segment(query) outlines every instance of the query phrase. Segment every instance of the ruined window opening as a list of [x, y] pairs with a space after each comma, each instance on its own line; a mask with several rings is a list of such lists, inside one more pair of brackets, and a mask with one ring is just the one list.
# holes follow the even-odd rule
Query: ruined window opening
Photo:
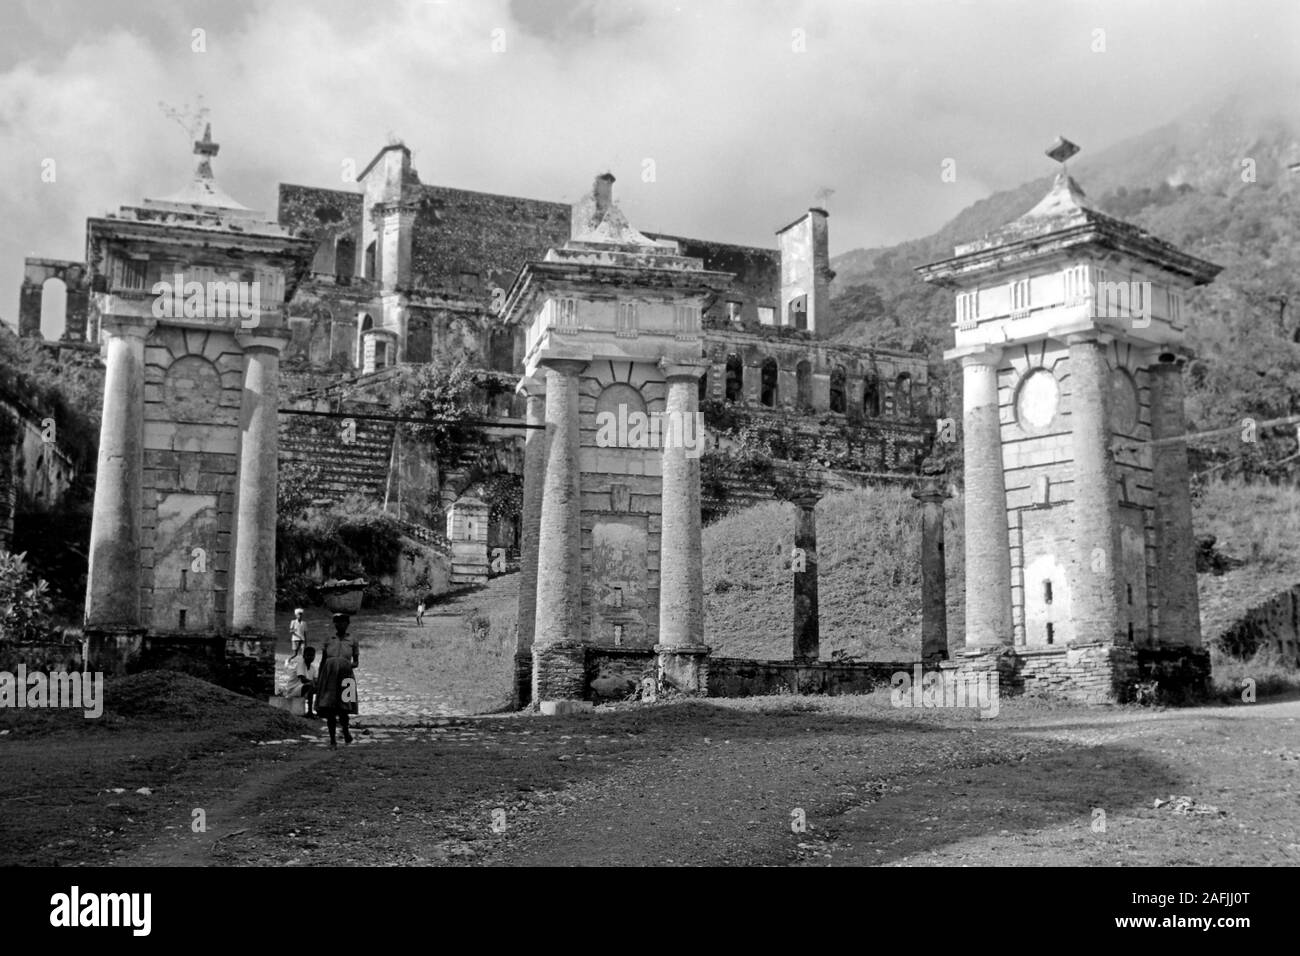
[[759, 306], [758, 311], [759, 321], [761, 325], [772, 326], [776, 324], [775, 308], [767, 306]]
[[56, 341], [64, 337], [67, 330], [67, 286], [63, 279], [52, 276], [43, 281], [41, 292], [40, 330], [43, 340]]
[[1046, 644], [1054, 644], [1054, 625], [1050, 622], [1046, 624]]
[[741, 357], [735, 354], [729, 354], [726, 361], [725, 398], [726, 402], [735, 402], [741, 400], [743, 393], [743, 363]]
[[742, 313], [743, 303], [738, 301], [727, 301], [727, 317], [730, 322], [740, 322], [742, 319]]
[[1134, 627], [1132, 622], [1128, 622], [1128, 638], [1130, 642], [1134, 642]]
[[186, 629], [186, 621], [187, 611], [181, 608], [178, 612], [178, 628], [182, 630]]
[[335, 246], [335, 253], [334, 272], [336, 279], [345, 280], [349, 279], [355, 275], [356, 263], [356, 248], [354, 240], [349, 236], [344, 236], [338, 240]]
[[366, 247], [363, 259], [363, 277], [367, 279], [375, 279], [377, 254], [376, 251], [376, 241], [372, 240]]
[[1053, 601], [1053, 593], [1051, 580], [1043, 580], [1043, 599], [1045, 604], [1051, 604]]
[[1131, 584], [1126, 584], [1125, 587], [1126, 587], [1127, 603], [1132, 606], [1133, 603], [1133, 589]]
[[846, 372], [843, 366], [836, 366], [832, 371], [830, 379], [830, 390], [829, 395], [830, 411], [842, 414], [846, 412], [846, 397], [845, 392]]
[[613, 641], [615, 646], [621, 646], [623, 642], [624, 625], [620, 623], [613, 624]]
[[708, 394], [709, 373], [707, 369], [698, 379], [698, 401], [702, 403], [707, 400]]
[[863, 414], [870, 417], [879, 417], [881, 409], [879, 383], [873, 374], [864, 381]]
[[180, 571], [180, 590], [184, 591], [188, 590], [188, 581], [187, 583], [188, 572], [187, 568]]
[[364, 343], [365, 333], [372, 328], [374, 324], [371, 316], [367, 313], [362, 313], [359, 317], [356, 344], [356, 351], [354, 367], [361, 368], [364, 363]]
[[900, 418], [912, 418], [912, 377], [908, 372], [903, 372], [898, 376], [898, 380], [894, 384], [894, 410]]
[[775, 407], [778, 399], [778, 367], [775, 359], [769, 358], [763, 362], [761, 373], [760, 401], [764, 406]]
[[802, 294], [792, 299], [788, 306], [788, 325], [801, 330], [807, 330], [807, 294]]
[[612, 590], [612, 606], [616, 608], [623, 608], [623, 589], [620, 587], [614, 587]]
[[796, 364], [796, 384], [797, 402], [800, 407], [811, 408], [813, 404], [812, 385], [812, 372], [811, 363], [805, 359]]

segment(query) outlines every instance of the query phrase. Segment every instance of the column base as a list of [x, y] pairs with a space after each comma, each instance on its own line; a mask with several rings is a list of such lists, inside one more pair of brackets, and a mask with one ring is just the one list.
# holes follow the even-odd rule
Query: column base
[[691, 696], [706, 696], [708, 689], [708, 658], [711, 648], [706, 645], [660, 645], [653, 648], [657, 656], [660, 685]]
[[532, 653], [532, 701], [539, 704], [560, 701], [580, 701], [585, 699], [587, 687], [586, 645], [580, 642], [558, 642], [551, 644], [533, 646]]

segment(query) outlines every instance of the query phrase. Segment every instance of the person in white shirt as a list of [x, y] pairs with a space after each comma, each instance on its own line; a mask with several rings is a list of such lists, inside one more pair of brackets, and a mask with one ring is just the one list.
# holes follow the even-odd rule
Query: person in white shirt
[[291, 645], [292, 649], [289, 659], [289, 666], [293, 666], [295, 659], [299, 657], [306, 643], [307, 633], [307, 626], [304, 616], [304, 609], [298, 607], [294, 612], [294, 618], [290, 624]]

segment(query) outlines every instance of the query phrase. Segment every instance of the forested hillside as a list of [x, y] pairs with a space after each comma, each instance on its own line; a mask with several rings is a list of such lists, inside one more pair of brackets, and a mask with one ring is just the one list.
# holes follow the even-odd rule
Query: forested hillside
[[[1200, 440], [1194, 445], [1200, 467], [1276, 477], [1297, 463], [1286, 459], [1298, 451], [1294, 427], [1261, 430], [1258, 444], [1241, 442], [1241, 420], [1250, 417], [1259, 422], [1300, 413], [1300, 173], [1287, 172], [1300, 158], [1300, 135], [1296, 121], [1234, 99], [1213, 110], [1193, 114], [1070, 164], [1071, 173], [1101, 210], [1136, 224], [1191, 253], [1225, 267], [1214, 283], [1190, 297], [1191, 344], [1198, 357], [1189, 368], [1189, 426], [1198, 431], [1236, 426], [1231, 434]], [[919, 282], [914, 267], [952, 256], [954, 244], [975, 239], [1029, 210], [1046, 192], [1052, 179], [1049, 175], [973, 204], [934, 235], [883, 249], [855, 250], [834, 258], [835, 339], [846, 342], [901, 348], [930, 355], [937, 362], [952, 339], [952, 293]], [[954, 386], [948, 407], [959, 408], [955, 377], [948, 375]]]

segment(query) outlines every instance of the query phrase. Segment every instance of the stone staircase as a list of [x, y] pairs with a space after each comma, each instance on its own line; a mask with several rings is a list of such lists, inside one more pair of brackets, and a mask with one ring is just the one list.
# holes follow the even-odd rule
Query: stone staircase
[[320, 469], [319, 479], [312, 486], [313, 497], [338, 501], [350, 494], [360, 494], [374, 501], [383, 501], [388, 480], [395, 424], [388, 422], [354, 418], [355, 432], [350, 443], [344, 440], [342, 419], [309, 417], [281, 414], [279, 422], [280, 457], [282, 461], [298, 462]]

